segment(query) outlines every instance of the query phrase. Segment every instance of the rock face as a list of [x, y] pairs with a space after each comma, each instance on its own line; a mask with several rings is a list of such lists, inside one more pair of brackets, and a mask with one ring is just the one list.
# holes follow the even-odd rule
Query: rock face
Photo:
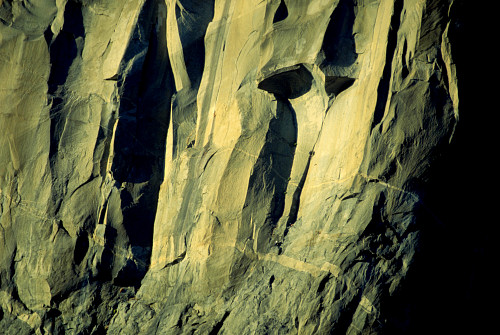
[[457, 0], [125, 0], [2, 0], [0, 8], [0, 333], [15, 334], [386, 334], [455, 333], [468, 327], [476, 330], [486, 326], [481, 309], [489, 283], [482, 266], [489, 264], [488, 236], [463, 230], [474, 216], [463, 197], [473, 188], [458, 180], [466, 168], [478, 172], [470, 145], [480, 141], [473, 105], [472, 71], [465, 55], [475, 23], [471, 18], [472, 4]]

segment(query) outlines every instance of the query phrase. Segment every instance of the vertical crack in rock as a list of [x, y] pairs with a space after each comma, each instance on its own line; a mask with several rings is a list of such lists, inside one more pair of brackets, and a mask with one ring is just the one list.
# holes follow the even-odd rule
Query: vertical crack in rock
[[221, 12], [221, 16], [223, 19], [217, 22], [217, 28], [213, 28], [211, 36], [205, 36], [205, 41], [213, 40], [211, 50], [206, 50], [204, 59], [206, 64], [210, 64], [210, 66], [205, 65], [202, 78], [206, 83], [205, 85], [199, 84], [204, 91], [202, 96], [202, 100], [197, 104], [202, 107], [202, 110], [197, 110], [196, 136], [195, 145], [203, 145], [205, 141], [205, 127], [214, 102], [217, 97], [217, 93], [220, 88], [220, 84], [216, 80], [217, 74], [220, 68], [224, 54], [225, 42], [227, 31], [229, 27], [227, 20], [229, 16], [231, 9], [234, 4], [230, 1], [225, 1]]
[[51, 67], [48, 82], [48, 96], [51, 101], [49, 114], [50, 120], [50, 138], [49, 157], [52, 176], [52, 203], [48, 206], [52, 207], [52, 216], [58, 213], [68, 187], [67, 177], [63, 176], [60, 167], [64, 158], [64, 152], [61, 152], [61, 147], [64, 146], [64, 140], [71, 136], [68, 124], [70, 122], [71, 106], [70, 102], [71, 98], [69, 93], [66, 87], [66, 83], [72, 75], [69, 71], [76, 70], [74, 66], [79, 64], [78, 60], [81, 56], [85, 41], [85, 31], [83, 20], [81, 4], [77, 2], [68, 1], [64, 8], [64, 22], [62, 29], [53, 41], [49, 45], [50, 61]]
[[[297, 123], [294, 109], [288, 99], [295, 99], [310, 91], [312, 86], [313, 77], [309, 70], [302, 64], [282, 69], [273, 73], [258, 83], [258, 88], [266, 91], [275, 95], [278, 103], [284, 103], [284, 106], [288, 106], [288, 110], [292, 111], [294, 118], [295, 135], [288, 139], [289, 145], [295, 150], [297, 143]], [[296, 220], [300, 202], [300, 195], [307, 176], [311, 158], [315, 154], [311, 151], [307, 160], [306, 167], [296, 188], [292, 197], [292, 201], [287, 220], [284, 229], [283, 238], [286, 236], [290, 227]], [[272, 216], [272, 221], [271, 225], [273, 230], [280, 217], [283, 215], [285, 193], [289, 179], [295, 154], [293, 153], [291, 158], [289, 171], [285, 174], [280, 174], [280, 178], [287, 180], [282, 189], [277, 189], [274, 198], [280, 204], [278, 212]], [[284, 124], [280, 124], [281, 127], [288, 127]], [[284, 164], [278, 163], [278, 167]]]
[[[80, 55], [83, 48], [83, 42], [85, 38], [85, 30], [83, 22], [81, 3], [73, 1], [67, 1], [64, 11], [64, 24], [61, 30], [53, 42], [49, 43], [51, 70], [48, 82], [49, 89], [47, 94], [54, 95], [61, 85], [65, 83], [68, 77], [71, 65], [73, 64], [74, 59]], [[46, 31], [46, 39], [52, 41], [52, 33], [50, 27]], [[63, 95], [63, 92], [60, 91], [58, 95]]]
[[168, 110], [173, 89], [170, 68], [160, 27], [151, 24], [152, 18], [158, 15], [158, 1], [148, 0], [143, 6], [130, 42], [123, 59], [117, 82], [120, 101], [114, 144], [114, 155], [111, 169], [117, 182], [121, 184], [120, 193], [120, 205], [122, 213], [122, 224], [126, 234], [127, 243], [132, 253], [132, 258], [128, 258], [114, 280], [116, 284], [125, 286], [138, 285], [148, 268], [153, 240], [153, 229], [160, 185], [163, 179], [165, 152], [165, 139], [168, 128]]
[[404, 1], [400, 0], [394, 0], [394, 6], [391, 18], [387, 40], [386, 55], [384, 68], [377, 89], [377, 98], [371, 128], [372, 131], [383, 119], [387, 106], [390, 102], [390, 95], [392, 71], [392, 64], [395, 57], [395, 54], [398, 41], [398, 33], [403, 9]]
[[[271, 233], [278, 221], [282, 217], [285, 203], [285, 193], [292, 168], [295, 154], [295, 144], [297, 140], [297, 123], [295, 111], [288, 100], [276, 95], [277, 110], [275, 118], [271, 119], [266, 137], [266, 141], [253, 168], [253, 172], [250, 178], [247, 195], [243, 212], [243, 220], [249, 227], [255, 225], [254, 230], [258, 232], [256, 244], [258, 253], [267, 250], [271, 244]], [[266, 207], [263, 208], [254, 208], [248, 204], [260, 203]]]
[[200, 83], [205, 65], [205, 44], [204, 40], [208, 25], [213, 19], [215, 0], [177, 0], [175, 7], [175, 15], [184, 58], [184, 61], [189, 79], [191, 88], [196, 90]]
[[305, 168], [297, 187], [292, 196], [292, 201], [288, 215], [284, 232], [282, 237], [286, 237], [288, 233], [291, 226], [296, 222], [299, 209], [300, 205], [300, 199], [303, 187], [306, 180], [310, 165], [311, 159], [314, 154], [314, 149], [309, 154]]
[[75, 246], [74, 254], [73, 258], [76, 265], [79, 265], [84, 259], [87, 254], [89, 247], [89, 239], [87, 233], [88, 232], [83, 231], [78, 235]]
[[[215, 1], [189, 0], [177, 0], [174, 5], [170, 4], [168, 11], [168, 26], [167, 31], [168, 35], [167, 42], [169, 46], [170, 61], [172, 65], [173, 74], [175, 81], [176, 92], [172, 100], [172, 105], [171, 109], [174, 141], [173, 154], [175, 158], [180, 148], [191, 147], [195, 144], [196, 128], [203, 124], [207, 115], [201, 114], [201, 119], [197, 121], [199, 112], [197, 108], [199, 104], [197, 100], [198, 90], [205, 71], [205, 65], [211, 61], [209, 52], [205, 48], [207, 30], [214, 14]], [[211, 72], [215, 77], [216, 72], [214, 68]], [[214, 78], [208, 82], [213, 85]], [[216, 38], [222, 37], [218, 34]]]

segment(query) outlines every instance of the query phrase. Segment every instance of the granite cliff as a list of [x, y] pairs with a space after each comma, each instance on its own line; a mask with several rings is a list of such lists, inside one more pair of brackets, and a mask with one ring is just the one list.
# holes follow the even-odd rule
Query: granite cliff
[[484, 190], [488, 184], [477, 148], [485, 146], [488, 127], [478, 94], [477, 61], [471, 62], [470, 51], [479, 47], [477, 11], [471, 1], [447, 0], [0, 0], [0, 334], [455, 334], [468, 331], [479, 333], [494, 319], [485, 304], [494, 285], [488, 271], [493, 263]]

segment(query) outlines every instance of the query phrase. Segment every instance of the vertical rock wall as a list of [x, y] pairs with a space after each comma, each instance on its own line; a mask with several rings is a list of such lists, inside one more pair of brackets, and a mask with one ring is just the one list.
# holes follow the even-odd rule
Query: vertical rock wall
[[[469, 7], [459, 0], [270, 0], [266, 1], [198, 0], [61, 0], [0, 1], [0, 314], [0, 329], [8, 333], [65, 334], [357, 334], [420, 333], [437, 320], [423, 312], [434, 291], [425, 271], [440, 273], [438, 262], [449, 245], [451, 257], [458, 244], [442, 242], [449, 234], [454, 194], [447, 203], [438, 198], [443, 186], [451, 191], [455, 165], [471, 121], [467, 80], [471, 77], [459, 43], [474, 21], [464, 19]], [[452, 322], [452, 313], [443, 313], [444, 323]], [[450, 281], [456, 275], [455, 266], [448, 267]]]

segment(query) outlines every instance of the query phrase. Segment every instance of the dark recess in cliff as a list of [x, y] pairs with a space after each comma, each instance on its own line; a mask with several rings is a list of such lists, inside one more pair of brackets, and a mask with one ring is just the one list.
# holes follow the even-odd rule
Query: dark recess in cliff
[[284, 0], [281, 0], [280, 4], [277, 10], [273, 19], [273, 23], [276, 23], [285, 20], [288, 16], [288, 10], [286, 4]]
[[302, 64], [298, 64], [289, 68], [282, 69], [272, 74], [263, 80], [258, 84], [258, 88], [274, 94], [284, 99], [294, 99], [304, 94], [310, 90], [313, 78], [310, 72]]
[[[197, 88], [202, 77], [205, 60], [205, 44], [204, 40], [207, 27], [213, 17], [214, 11], [214, 0], [180, 0], [176, 5], [175, 9], [179, 32], [183, 49], [184, 60], [188, 74], [193, 88]], [[181, 10], [179, 4], [183, 6]]]
[[347, 77], [327, 76], [325, 76], [325, 89], [326, 93], [330, 95], [332, 94], [336, 96], [340, 93], [348, 88], [354, 83], [355, 79]]
[[390, 29], [389, 29], [385, 64], [382, 75], [377, 90], [377, 102], [375, 108], [372, 124], [372, 130], [381, 122], [384, 116], [385, 108], [390, 101], [387, 100], [390, 88], [392, 67], [392, 64], [398, 40], [398, 31], [400, 24], [404, 1], [400, 0], [395, 0], [393, 13], [391, 19]]
[[322, 46], [322, 50], [325, 58], [321, 65], [322, 70], [329, 75], [329, 71], [328, 69], [330, 66], [347, 67], [355, 63], [358, 57], [355, 50], [355, 43], [353, 30], [355, 16], [354, 9], [355, 3], [351, 0], [340, 0], [337, 6], [332, 13], [328, 26], [325, 33]]
[[[153, 235], [153, 228], [160, 185], [163, 179], [165, 148], [165, 139], [168, 129], [168, 111], [173, 90], [173, 84], [170, 66], [166, 66], [166, 72], [158, 71], [160, 63], [168, 63], [166, 46], [152, 18], [156, 15], [157, 0], [148, 0], [142, 10], [130, 44], [125, 53], [117, 83], [120, 96], [120, 104], [115, 139], [115, 155], [113, 159], [112, 171], [116, 180], [126, 186], [121, 190], [120, 197], [123, 214], [123, 222], [136, 262], [128, 261], [115, 280], [115, 284], [126, 286], [138, 286], [148, 267]], [[142, 194], [137, 200], [137, 191]]]

